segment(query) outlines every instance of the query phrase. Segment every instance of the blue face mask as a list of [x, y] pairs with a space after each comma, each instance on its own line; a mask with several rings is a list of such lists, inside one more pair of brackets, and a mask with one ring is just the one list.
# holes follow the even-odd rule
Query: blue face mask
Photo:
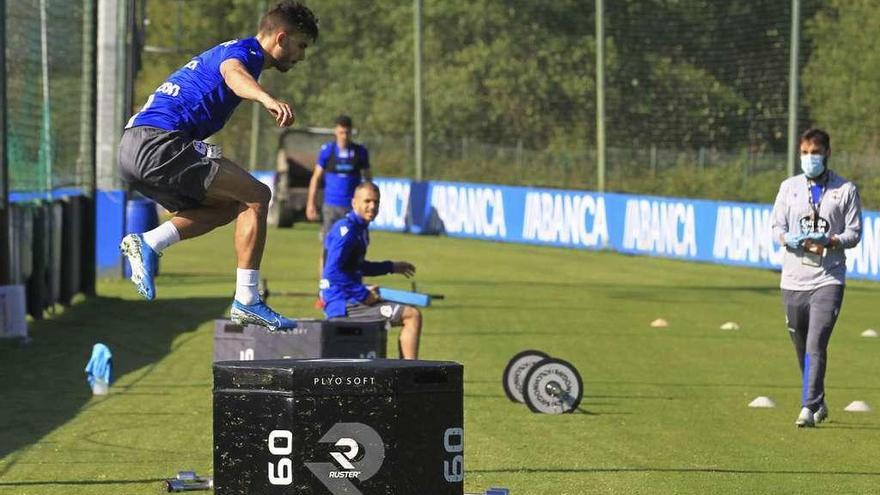
[[801, 155], [800, 160], [802, 170], [808, 178], [815, 178], [821, 175], [825, 171], [824, 156], [820, 154], [808, 154], [806, 155]]

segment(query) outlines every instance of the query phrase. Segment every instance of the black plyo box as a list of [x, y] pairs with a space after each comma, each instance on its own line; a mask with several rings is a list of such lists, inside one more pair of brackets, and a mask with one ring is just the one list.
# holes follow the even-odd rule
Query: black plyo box
[[255, 325], [239, 325], [224, 319], [217, 319], [215, 323], [214, 346], [214, 361], [235, 360], [330, 358], [386, 358], [387, 330], [385, 321], [354, 321], [342, 319], [334, 320], [299, 320], [297, 328], [292, 330], [271, 332], [267, 328]]
[[462, 495], [464, 475], [462, 365], [453, 362], [339, 359], [215, 362], [214, 366], [214, 478], [216, 495], [250, 494], [409, 495]]

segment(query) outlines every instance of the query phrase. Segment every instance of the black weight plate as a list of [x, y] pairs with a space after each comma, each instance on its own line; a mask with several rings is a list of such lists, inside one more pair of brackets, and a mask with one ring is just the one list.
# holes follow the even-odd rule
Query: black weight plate
[[549, 357], [546, 353], [536, 350], [525, 350], [513, 356], [505, 368], [502, 378], [502, 382], [504, 390], [507, 396], [511, 401], [522, 403], [524, 402], [522, 390], [525, 382], [525, 377], [531, 367], [537, 362]]
[[[583, 383], [580, 375], [575, 367], [568, 362], [560, 359], [548, 358], [533, 365], [524, 379], [525, 385], [523, 391], [524, 402], [534, 412], [548, 414], [556, 414], [569, 413], [578, 408], [583, 396]], [[550, 391], [554, 389], [558, 390], [562, 394], [555, 394]]]

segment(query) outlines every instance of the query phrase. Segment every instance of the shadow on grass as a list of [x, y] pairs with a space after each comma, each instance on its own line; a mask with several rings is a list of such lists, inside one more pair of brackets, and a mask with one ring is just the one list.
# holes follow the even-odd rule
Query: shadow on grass
[[743, 474], [747, 475], [754, 474], [760, 475], [769, 474], [796, 475], [859, 476], [880, 476], [880, 471], [808, 470], [742, 469], [714, 468], [710, 467], [702, 468], [686, 468], [617, 467], [575, 468], [551, 468], [509, 468], [487, 469], [468, 469], [468, 473], [494, 474], [501, 473], [520, 473], [525, 474], [548, 473], [674, 473], [738, 474]]
[[[588, 384], [605, 384], [618, 386], [631, 385], [643, 387], [646, 386], [658, 387], [711, 388], [715, 387], [722, 388], [740, 388], [763, 389], [792, 389], [797, 387], [791, 384], [779, 383], [702, 383], [695, 382], [691, 383], [661, 382], [639, 381], [620, 381], [598, 380], [583, 380]], [[836, 385], [832, 388], [836, 390], [880, 390], [880, 387], [870, 386], [854, 386]]]
[[861, 430], [880, 430], [880, 426], [876, 425], [854, 424], [844, 424], [833, 422], [829, 422], [823, 425], [822, 424], [822, 429], [838, 429]]
[[[667, 284], [653, 284], [642, 281], [635, 281], [631, 283], [616, 283], [602, 282], [602, 290], [618, 290], [622, 291], [635, 290], [640, 294], [644, 292], [651, 293], [661, 291], [692, 291], [745, 292], [750, 292], [762, 294], [779, 294], [778, 285], [771, 284], [765, 285], [719, 285], [697, 284], [681, 284], [671, 282]], [[531, 288], [553, 288], [584, 289], [584, 280], [562, 281], [532, 280], [478, 280], [472, 279], [468, 280], [448, 279], [432, 279], [427, 286], [481, 287], [525, 286]]]
[[11, 453], [35, 443], [47, 434], [72, 419], [90, 400], [91, 392], [85, 379], [84, 368], [90, 356], [93, 343], [104, 342], [113, 352], [113, 380], [117, 380], [130, 372], [158, 362], [168, 354], [174, 341], [179, 335], [193, 331], [201, 324], [221, 315], [229, 303], [229, 298], [203, 298], [167, 299], [148, 302], [102, 297], [94, 297], [78, 303], [54, 318], [31, 323], [30, 332], [33, 342], [25, 348], [6, 343], [0, 346], [0, 392], [3, 396], [0, 411], [0, 459]]
[[141, 484], [161, 482], [165, 480], [161, 478], [152, 478], [150, 479], [107, 480], [95, 480], [91, 481], [73, 480], [34, 481], [4, 482], [0, 481], [0, 487], [9, 486], [13, 487], [59, 485], [80, 486], [103, 485], [118, 485]]

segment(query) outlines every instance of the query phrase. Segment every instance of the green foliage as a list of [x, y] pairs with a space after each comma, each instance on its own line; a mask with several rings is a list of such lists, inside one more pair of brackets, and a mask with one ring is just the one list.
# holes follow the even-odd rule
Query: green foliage
[[[728, 151], [750, 147], [754, 150], [781, 151], [785, 149], [785, 131], [787, 108], [788, 41], [790, 20], [789, 3], [772, 0], [722, 2], [701, 0], [607, 2], [607, 32], [612, 39], [614, 55], [608, 63], [609, 144], [616, 146], [647, 146], [653, 144], [668, 148], [706, 148]], [[805, 4], [804, 10], [808, 16], [813, 9]]]
[[876, 48], [876, 34], [880, 28], [880, 12], [874, 0], [830, 0], [827, 7], [806, 25], [815, 47], [813, 54], [804, 71], [803, 80], [805, 96], [817, 123], [830, 131], [832, 136], [832, 148], [842, 150], [877, 153], [880, 149], [878, 134], [880, 127], [880, 115], [877, 111], [877, 95], [880, 91], [880, 53]]
[[[711, 0], [606, 1], [606, 102], [609, 190], [769, 202], [784, 174], [787, 128], [790, 3], [773, 0]], [[425, 169], [429, 178], [543, 186], [595, 188], [595, 21], [593, 5], [577, 1], [476, 0], [468, 2], [425, 2], [423, 14]], [[413, 15], [411, 2], [393, 2], [325, 0], [311, 3], [320, 20], [320, 37], [304, 62], [287, 74], [265, 70], [260, 81], [274, 94], [295, 104], [298, 125], [329, 127], [338, 113], [352, 115], [380, 175], [412, 175], [412, 139], [413, 121]], [[873, 153], [880, 118], [871, 113], [871, 101], [880, 77], [873, 77], [880, 62], [870, 36], [880, 19], [870, 1], [802, 1], [804, 24], [801, 62], [809, 60], [802, 81], [807, 104], [799, 109], [802, 127], [813, 121], [830, 129], [837, 149], [864, 155]], [[147, 43], [176, 49], [175, 53], [148, 53], [138, 79], [138, 103], [191, 56], [229, 38], [253, 35], [265, 3], [245, 0], [150, 0]], [[216, 138], [232, 159], [246, 165], [251, 143], [253, 103], [244, 103]], [[279, 129], [259, 107], [258, 168], [272, 168]], [[868, 185], [874, 160], [854, 165], [849, 161], [840, 169]], [[647, 156], [652, 148], [669, 155], [653, 161]], [[756, 156], [768, 161], [755, 169]]]
[[[594, 105], [595, 41], [592, 32], [592, 12], [573, 2], [554, 2], [540, 9], [520, 2], [483, 1], [451, 4], [432, 3], [425, 16], [426, 103], [429, 140], [445, 140], [466, 136], [470, 139], [510, 145], [520, 141], [528, 148], [539, 149], [545, 148], [557, 129], [570, 128], [586, 121], [594, 123]], [[584, 134], [576, 137], [581, 140], [588, 137]]]
[[[86, 26], [91, 20], [84, 2], [69, 2], [65, 6], [47, 4], [45, 18], [41, 17], [41, 2], [32, 0], [5, 3], [6, 95], [4, 102], [8, 128], [9, 186], [11, 190], [44, 191], [59, 187], [86, 187], [92, 182], [89, 170], [93, 165], [90, 150], [89, 130], [93, 91], [85, 78], [91, 69], [84, 67], [94, 48], [83, 40]], [[45, 60], [43, 56], [42, 25], [44, 19], [47, 35]]]

